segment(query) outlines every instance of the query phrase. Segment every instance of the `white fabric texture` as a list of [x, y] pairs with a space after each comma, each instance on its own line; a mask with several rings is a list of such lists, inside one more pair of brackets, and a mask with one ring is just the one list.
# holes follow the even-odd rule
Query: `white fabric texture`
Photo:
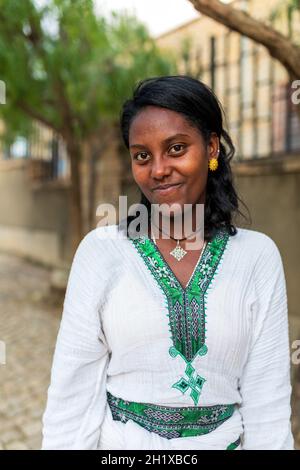
[[291, 394], [287, 296], [284, 269], [280, 253], [274, 241], [267, 235], [257, 231], [240, 228], [235, 236], [230, 236], [215, 276], [206, 293], [206, 344], [209, 350], [205, 356], [197, 356], [193, 363], [197, 372], [206, 379], [197, 407], [236, 403], [237, 407], [233, 415], [212, 432], [201, 436], [167, 439], [148, 431], [131, 420], [126, 423], [113, 421], [106, 397], [106, 390], [124, 400], [176, 407], [193, 406], [192, 398], [171, 386], [184, 375], [185, 364], [181, 357], [172, 358], [168, 353], [172, 342], [168, 321], [168, 312], [164, 294], [131, 241], [118, 231], [118, 225], [94, 228], [84, 237], [76, 251], [71, 267], [53, 360], [46, 407], [43, 417], [43, 436], [42, 449], [83, 449], [87, 450], [148, 449], [208, 449], [223, 450], [242, 435], [242, 442], [237, 449], [294, 449], [290, 418], [291, 414], [290, 399]]

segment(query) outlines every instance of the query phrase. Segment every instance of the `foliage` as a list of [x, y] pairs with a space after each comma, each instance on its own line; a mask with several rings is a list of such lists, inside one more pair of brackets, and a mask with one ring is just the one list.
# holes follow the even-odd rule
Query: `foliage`
[[117, 117], [122, 101], [130, 94], [135, 83], [146, 76], [175, 73], [175, 63], [159, 51], [145, 26], [134, 17], [124, 13], [115, 13], [109, 18], [95, 14], [93, 0], [49, 0], [45, 6], [38, 6], [34, 0], [0, 0], [0, 79], [6, 82], [7, 96], [5, 105], [0, 106], [0, 112], [6, 126], [5, 140], [11, 141], [15, 135], [28, 135], [31, 131], [31, 120], [36, 119], [56, 130], [63, 136], [72, 135], [77, 139], [84, 140], [100, 130], [104, 122], [114, 121]]

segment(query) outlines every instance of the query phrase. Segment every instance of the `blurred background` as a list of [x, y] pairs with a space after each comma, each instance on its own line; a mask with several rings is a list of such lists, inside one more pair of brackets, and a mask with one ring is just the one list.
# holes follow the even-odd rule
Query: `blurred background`
[[39, 449], [41, 445], [41, 419], [45, 406], [54, 346], [61, 316], [64, 296], [70, 266], [76, 247], [85, 234], [97, 225], [96, 208], [101, 203], [112, 203], [117, 209], [119, 195], [128, 195], [128, 205], [139, 201], [140, 194], [131, 176], [129, 155], [121, 140], [118, 120], [121, 106], [139, 80], [151, 76], [184, 73], [200, 79], [212, 87], [223, 105], [226, 115], [226, 126], [237, 148], [232, 167], [238, 193], [250, 210], [252, 225], [248, 228], [266, 233], [275, 241], [281, 252], [287, 281], [291, 354], [293, 429], [297, 449], [300, 449], [300, 365], [296, 350], [300, 343], [300, 311], [298, 302], [300, 253], [300, 0], [241, 0], [237, 1], [199, 0], [111, 0], [0, 0], [0, 376], [0, 449]]

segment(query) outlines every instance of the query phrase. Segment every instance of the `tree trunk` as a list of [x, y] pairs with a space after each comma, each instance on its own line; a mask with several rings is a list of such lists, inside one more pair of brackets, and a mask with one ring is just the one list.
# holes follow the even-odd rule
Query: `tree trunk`
[[85, 158], [88, 163], [88, 189], [86, 197], [88, 202], [87, 207], [87, 219], [88, 229], [90, 230], [96, 227], [97, 218], [96, 217], [97, 202], [96, 197], [96, 189], [97, 184], [101, 184], [98, 173], [97, 164], [109, 149], [112, 153], [114, 151], [114, 147], [120, 138], [118, 125], [111, 123], [106, 125], [102, 124], [101, 128], [96, 132], [89, 136], [89, 137], [85, 143], [86, 153]]
[[82, 198], [81, 197], [82, 192], [81, 189], [81, 177], [80, 170], [81, 152], [81, 148], [80, 144], [76, 142], [76, 140], [69, 137], [66, 141], [67, 152], [70, 159], [71, 173], [71, 189], [70, 194], [71, 216], [71, 235], [72, 251], [74, 254], [78, 246], [84, 235], [83, 230]]
[[217, 0], [188, 0], [192, 3], [196, 10], [229, 28], [251, 39], [267, 48], [271, 56], [279, 61], [286, 69], [293, 80], [300, 78], [300, 47], [292, 42], [289, 38], [285, 36], [264, 22], [255, 19], [245, 12]]
[[96, 227], [94, 225], [95, 219], [95, 190], [97, 177], [96, 173], [97, 169], [96, 168], [96, 164], [98, 160], [100, 152], [99, 153], [91, 142], [88, 148], [89, 148], [89, 180], [88, 203], [88, 212], [87, 217], [89, 229], [90, 230]]

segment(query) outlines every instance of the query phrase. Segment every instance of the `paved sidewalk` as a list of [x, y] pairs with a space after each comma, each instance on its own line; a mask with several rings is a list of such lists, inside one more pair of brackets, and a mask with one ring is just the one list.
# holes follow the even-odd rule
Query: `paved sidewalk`
[[41, 299], [41, 295], [47, 292], [50, 274], [47, 270], [26, 261], [10, 255], [0, 254], [0, 340], [6, 342], [6, 364], [0, 364], [0, 450], [7, 449], [11, 450], [40, 449], [41, 445], [41, 419], [46, 403], [46, 395], [49, 384], [52, 359], [61, 313], [61, 307], [52, 306]]

